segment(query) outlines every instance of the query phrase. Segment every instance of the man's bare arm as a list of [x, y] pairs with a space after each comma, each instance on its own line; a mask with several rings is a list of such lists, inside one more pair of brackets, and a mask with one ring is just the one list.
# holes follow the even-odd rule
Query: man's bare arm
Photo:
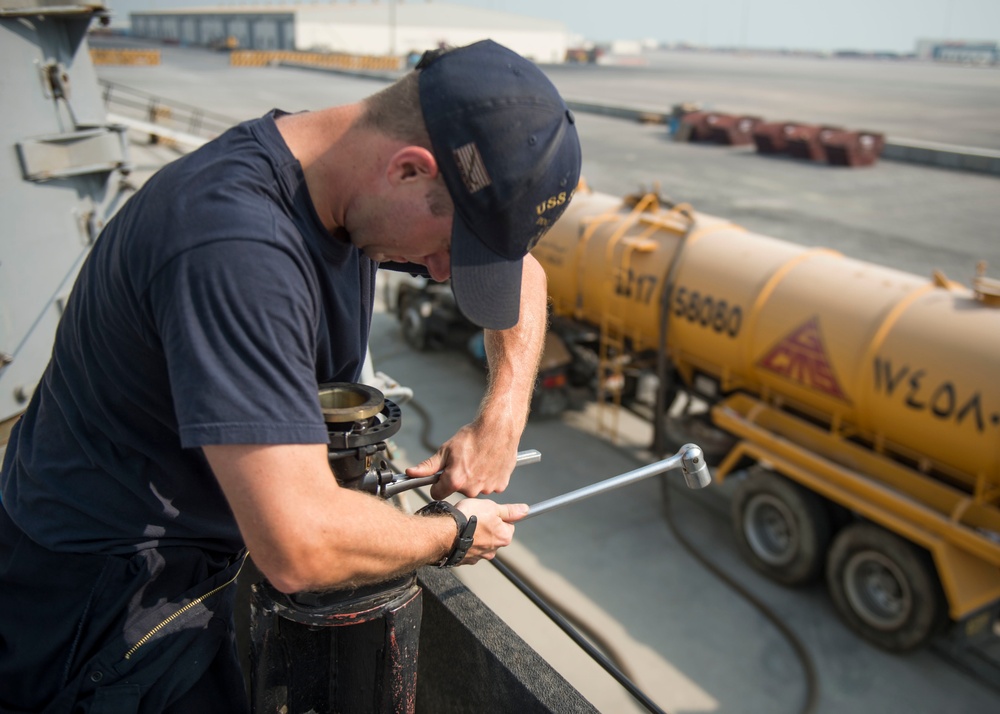
[[[328, 466], [326, 446], [321, 444], [301, 445], [229, 445], [204, 447], [204, 451], [228, 500], [256, 565], [274, 586], [284, 592], [339, 588], [382, 581], [441, 560], [453, 547], [457, 530], [451, 516], [424, 517], [406, 514], [374, 496], [339, 486]], [[465, 515], [476, 515], [479, 522], [472, 547], [463, 562], [470, 563], [493, 556], [497, 549], [511, 543], [515, 522], [528, 511], [524, 505], [502, 506], [490, 501], [463, 500], [457, 506]]]
[[519, 322], [507, 331], [485, 331], [485, 346], [490, 367], [488, 387], [475, 420], [462, 428], [432, 456], [417, 466], [407, 469], [407, 475], [414, 477], [431, 475], [444, 468], [444, 473], [431, 492], [435, 498], [442, 498], [456, 491], [470, 497], [504, 491], [515, 466], [517, 449], [526, 423], [547, 328], [547, 286], [544, 270], [530, 254], [524, 258]]

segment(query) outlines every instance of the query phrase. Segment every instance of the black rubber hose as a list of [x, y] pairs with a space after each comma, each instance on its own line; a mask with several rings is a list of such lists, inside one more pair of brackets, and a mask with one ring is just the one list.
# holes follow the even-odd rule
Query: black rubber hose
[[495, 557], [491, 562], [500, 572], [562, 630], [641, 704], [649, 711], [655, 714], [666, 714], [637, 685], [575, 629], [559, 612], [540, 597], [499, 557]]
[[[607, 656], [596, 647], [573, 626], [563, 614], [536, 592], [537, 586], [533, 588], [522, 578], [523, 572], [519, 573], [498, 556], [489, 561], [501, 574], [537, 607], [609, 674], [641, 704], [649, 711], [655, 714], [667, 714], [660, 708]], [[587, 629], [588, 635], [601, 643], [604, 639], [592, 630]], [[431, 501], [428, 495], [419, 490], [415, 492], [427, 502]], [[602, 647], [608, 646], [602, 643]]]
[[[634, 675], [625, 662], [625, 658], [617, 652], [616, 646], [587, 622], [573, 613], [552, 603], [553, 598], [547, 595], [542, 587], [532, 581], [531, 577], [507, 562], [506, 566], [509, 570], [514, 570], [520, 579], [542, 595], [558, 613], [586, 636], [590, 642], [595, 643], [614, 664], [623, 675], [629, 679], [634, 679]], [[435, 446], [429, 435], [433, 426], [432, 417], [425, 408], [416, 401], [408, 402], [422, 418], [424, 426], [421, 433], [421, 444], [431, 452], [436, 452], [439, 447]], [[427, 498], [422, 492], [418, 492], [421, 497]]]
[[[521, 570], [510, 564], [498, 555], [490, 562], [521, 592], [561, 629], [640, 703], [654, 714], [666, 714], [633, 682], [633, 677], [622, 656], [617, 654], [614, 644], [584, 621], [573, 614], [551, 603], [552, 598], [546, 599], [537, 593], [543, 589]], [[420, 415], [423, 423], [420, 440], [422, 445], [434, 454], [440, 448], [429, 438], [434, 423], [431, 415], [418, 401], [412, 400], [408, 404]], [[431, 500], [424, 492], [416, 491], [425, 502]], [[392, 469], [398, 468], [390, 462]]]
[[813, 714], [818, 703], [819, 689], [817, 673], [811, 656], [798, 636], [762, 601], [706, 557], [681, 533], [674, 520], [671, 507], [670, 486], [665, 480], [662, 485], [664, 511], [669, 528], [676, 539], [689, 554], [735, 592], [747, 601], [775, 626], [786, 640], [800, 661], [806, 680], [806, 695], [801, 714]]
[[[773, 624], [786, 640], [800, 661], [806, 680], [806, 699], [800, 714], [812, 714], [817, 707], [819, 692], [818, 679], [812, 658], [801, 641], [791, 630], [766, 604], [699, 552], [678, 528], [673, 518], [668, 483], [663, 483], [664, 510], [667, 522], [672, 534], [691, 556], [748, 602]], [[642, 692], [623, 671], [575, 630], [557, 608], [541, 598], [498, 556], [491, 561], [504, 576], [539, 608], [648, 710], [660, 714], [666, 714]], [[429, 439], [433, 421], [429, 412], [415, 400], [408, 402], [422, 418], [421, 444], [433, 453], [440, 448]], [[623, 454], [634, 460], [634, 456], [620, 449]], [[425, 494], [417, 492], [424, 498], [429, 500]]]

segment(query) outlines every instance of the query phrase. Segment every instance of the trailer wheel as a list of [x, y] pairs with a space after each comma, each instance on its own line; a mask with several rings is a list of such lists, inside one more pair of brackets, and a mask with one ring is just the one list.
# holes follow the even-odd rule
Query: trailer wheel
[[756, 569], [776, 581], [786, 585], [801, 585], [815, 580], [821, 574], [830, 536], [829, 516], [824, 503], [819, 496], [799, 485], [766, 469], [755, 466], [737, 488], [732, 499], [733, 526], [739, 548]]
[[892, 652], [904, 652], [916, 649], [937, 633], [947, 620], [945, 601], [932, 561], [926, 552], [887, 530], [870, 523], [855, 523], [841, 530], [831, 549], [827, 569], [828, 588], [838, 613], [848, 626], [875, 645]]
[[403, 336], [406, 342], [416, 350], [421, 351], [428, 349], [430, 342], [430, 337], [427, 317], [424, 312], [429, 314], [430, 308], [430, 299], [419, 295], [413, 295], [406, 300], [402, 309], [400, 319]]

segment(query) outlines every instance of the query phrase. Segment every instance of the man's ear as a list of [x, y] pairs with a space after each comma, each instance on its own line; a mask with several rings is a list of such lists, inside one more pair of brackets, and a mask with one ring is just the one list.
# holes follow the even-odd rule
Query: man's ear
[[433, 154], [427, 149], [417, 146], [407, 146], [397, 151], [390, 159], [387, 168], [387, 177], [391, 185], [396, 185], [410, 180], [429, 179], [436, 179], [439, 170]]

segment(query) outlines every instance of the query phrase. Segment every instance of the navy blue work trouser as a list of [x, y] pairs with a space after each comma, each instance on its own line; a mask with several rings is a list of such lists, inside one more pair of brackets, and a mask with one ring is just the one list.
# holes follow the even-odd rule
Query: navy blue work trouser
[[14, 524], [0, 504], [0, 713], [42, 712], [46, 714], [163, 714], [246, 713], [249, 709], [233, 631], [234, 582], [244, 557], [229, 557], [192, 547], [163, 547], [123, 556], [51, 552], [33, 542]]

